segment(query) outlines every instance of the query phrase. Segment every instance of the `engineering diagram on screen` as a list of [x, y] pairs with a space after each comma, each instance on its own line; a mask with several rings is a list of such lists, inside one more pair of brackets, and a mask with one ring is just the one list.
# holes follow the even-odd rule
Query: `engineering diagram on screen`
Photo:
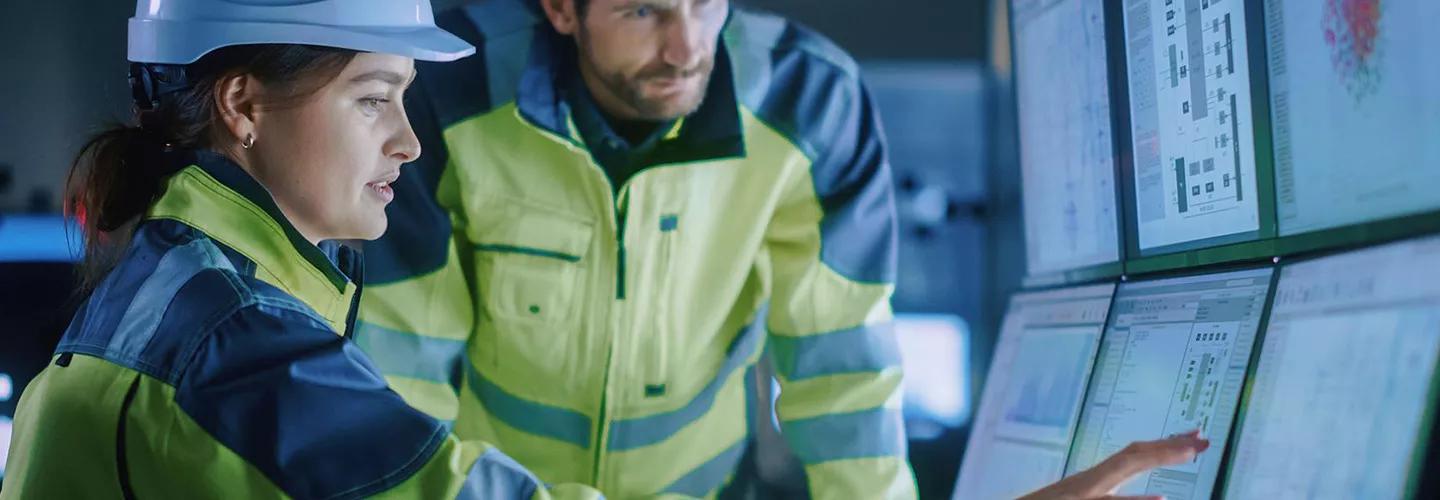
[[1127, 38], [1133, 118], [1132, 130], [1136, 159], [1137, 199], [1142, 249], [1258, 230], [1258, 205], [1255, 199], [1255, 171], [1252, 135], [1250, 81], [1245, 38], [1244, 4], [1239, 0], [1128, 0], [1127, 4]]
[[1160, 84], [1161, 101], [1179, 106], [1179, 133], [1191, 143], [1173, 158], [1177, 211], [1182, 214], [1228, 209], [1245, 199], [1245, 188], [1240, 171], [1240, 149], [1234, 138], [1239, 137], [1237, 98], [1232, 89], [1249, 84], [1248, 80], [1237, 80], [1235, 71], [1236, 49], [1234, 38], [1235, 25], [1231, 13], [1215, 7], [1222, 2], [1239, 3], [1232, 0], [1183, 0], [1183, 8], [1170, 0], [1165, 13], [1166, 24], [1162, 43], [1168, 56]]

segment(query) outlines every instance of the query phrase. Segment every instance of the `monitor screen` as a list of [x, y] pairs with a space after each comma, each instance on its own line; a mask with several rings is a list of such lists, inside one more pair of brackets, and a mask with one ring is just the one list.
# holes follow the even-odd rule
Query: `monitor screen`
[[1115, 285], [1106, 284], [1055, 291], [1024, 293], [1013, 296], [1003, 324], [963, 460], [954, 499], [1011, 499], [1061, 479], [1085, 384], [1089, 377]]
[[1119, 223], [1107, 61], [1105, 23], [1102, 2], [1087, 0], [1014, 0], [1013, 7], [1019, 137], [1028, 270], [1033, 276], [1119, 261], [1120, 257]]
[[1265, 0], [1279, 233], [1289, 235], [1438, 209], [1440, 202], [1433, 189], [1440, 181], [1440, 101], [1434, 94], [1440, 87], [1440, 66], [1434, 58], [1440, 53], [1440, 32], [1433, 26], [1440, 17], [1440, 2], [1421, 0], [1386, 1], [1374, 0]]
[[1256, 156], [1252, 116], [1250, 67], [1248, 63], [1245, 1], [1236, 0], [1123, 0], [1130, 117], [1131, 150], [1133, 154], [1136, 238], [1142, 256], [1254, 239], [1260, 235], [1260, 216], [1256, 179]]
[[1086, 470], [1134, 441], [1153, 440], [1198, 428], [1213, 445], [1191, 462], [1152, 470], [1121, 487], [1120, 495], [1160, 495], [1173, 500], [1206, 499], [1211, 498], [1225, 445], [1233, 421], [1270, 288], [1273, 269], [1260, 269], [1120, 284], [1115, 295], [1114, 304], [1086, 396], [1066, 471], [1067, 475]]
[[1440, 282], [1434, 270], [1440, 269], [1440, 239], [1434, 237], [1284, 266], [1277, 287], [1276, 298], [1232, 455], [1230, 470], [1225, 490], [1229, 498], [1403, 498], [1412, 476], [1411, 464], [1423, 456], [1430, 434], [1421, 421], [1428, 408], [1440, 341]]

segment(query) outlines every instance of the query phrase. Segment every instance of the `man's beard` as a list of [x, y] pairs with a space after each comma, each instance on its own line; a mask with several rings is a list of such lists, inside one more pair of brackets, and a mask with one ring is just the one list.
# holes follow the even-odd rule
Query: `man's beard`
[[[593, 61], [588, 63], [595, 72], [598, 82], [605, 87], [609, 94], [621, 100], [637, 114], [639, 120], [662, 122], [680, 118], [694, 113], [704, 101], [714, 65], [714, 56], [706, 59], [694, 68], [686, 70], [682, 70], [661, 62], [646, 68], [632, 78], [618, 72], [610, 73], [602, 73]], [[651, 80], [671, 78], [678, 80], [698, 77], [698, 90], [693, 96], [682, 101], [673, 102], [666, 99], [647, 98], [643, 92], [644, 84]], [[590, 57], [587, 53], [584, 57]]]

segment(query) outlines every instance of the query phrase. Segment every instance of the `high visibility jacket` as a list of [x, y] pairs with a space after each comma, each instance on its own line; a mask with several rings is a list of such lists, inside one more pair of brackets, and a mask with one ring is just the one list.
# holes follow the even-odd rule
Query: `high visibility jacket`
[[426, 154], [397, 181], [389, 233], [366, 246], [368, 280], [356, 339], [407, 401], [441, 419], [453, 419], [457, 435], [491, 442], [546, 481], [584, 483], [620, 499], [665, 494], [714, 496], [732, 476], [748, 439], [754, 364], [768, 348], [782, 388], [777, 407], [784, 437], [805, 466], [812, 495], [818, 498], [907, 498], [915, 495], [899, 407], [901, 372], [889, 304], [895, 272], [896, 230], [892, 183], [877, 113], [852, 60], [826, 39], [777, 17], [734, 9], [726, 23], [705, 103], [667, 134], [624, 185], [613, 185], [578, 133], [561, 92], [576, 66], [574, 42], [557, 34], [530, 0], [490, 0], [439, 15], [439, 25], [479, 47], [478, 55], [447, 65], [421, 65], [408, 105]]
[[53, 361], [24, 391], [18, 408], [2, 498], [462, 498], [513, 498], [588, 497], [594, 490], [572, 487], [548, 491], [532, 476], [489, 445], [458, 440], [442, 423], [409, 406], [387, 386], [367, 357], [341, 333], [349, 332], [357, 300], [358, 254], [338, 245], [312, 246], [288, 223], [264, 189], [237, 166], [215, 154], [198, 153], [194, 163], [170, 177], [167, 188], [139, 228], [123, 260], [83, 304], [58, 347]]

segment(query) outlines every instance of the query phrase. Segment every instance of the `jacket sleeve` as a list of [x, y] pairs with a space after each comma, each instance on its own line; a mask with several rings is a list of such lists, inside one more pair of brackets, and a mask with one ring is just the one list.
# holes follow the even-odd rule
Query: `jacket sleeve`
[[295, 498], [358, 498], [362, 497], [510, 499], [551, 498], [599, 498], [599, 493], [579, 485], [548, 487], [515, 462], [487, 444], [455, 438], [446, 425], [405, 403], [387, 384], [371, 361], [353, 344], [301, 311], [264, 302], [243, 309], [220, 323], [200, 343], [194, 360], [186, 367], [174, 399], [182, 411], [214, 439], [239, 456], [286, 495]]
[[814, 498], [915, 498], [914, 478], [906, 457], [906, 444], [900, 410], [902, 376], [890, 305], [896, 265], [896, 226], [893, 187], [880, 124], [867, 90], [855, 79], [817, 91], [825, 110], [814, 125], [825, 130], [826, 144], [812, 144], [812, 167], [793, 178], [766, 233], [766, 248], [774, 281], [768, 323], [768, 345], [781, 388], [776, 407], [783, 437], [803, 463]]
[[432, 100], [425, 88], [431, 67], [425, 68], [406, 96], [407, 111], [424, 150], [419, 160], [405, 166], [395, 184], [396, 198], [387, 208], [388, 230], [380, 239], [365, 243], [366, 282], [354, 338], [361, 348], [370, 356], [392, 387], [410, 404], [439, 419], [453, 422], [458, 412], [458, 391], [462, 384], [466, 342], [472, 330], [474, 318], [474, 295], [462, 259], [469, 247], [455, 227], [460, 223], [455, 200], [460, 195], [449, 169], [449, 156]]

